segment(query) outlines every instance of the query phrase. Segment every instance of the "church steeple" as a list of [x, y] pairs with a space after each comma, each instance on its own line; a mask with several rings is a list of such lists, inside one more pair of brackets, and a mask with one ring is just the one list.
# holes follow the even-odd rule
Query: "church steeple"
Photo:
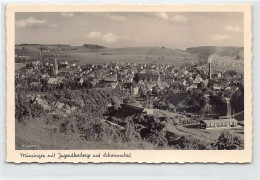
[[58, 74], [58, 65], [57, 60], [55, 55], [54, 58], [54, 63], [53, 70], [53, 74], [56, 75]]

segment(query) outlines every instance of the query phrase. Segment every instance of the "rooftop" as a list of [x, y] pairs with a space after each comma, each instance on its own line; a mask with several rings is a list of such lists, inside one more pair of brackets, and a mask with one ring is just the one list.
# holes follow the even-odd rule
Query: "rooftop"
[[210, 123], [216, 123], [229, 122], [237, 122], [237, 120], [232, 118], [228, 119], [219, 119], [207, 120], [203, 120], [201, 121], [207, 124]]

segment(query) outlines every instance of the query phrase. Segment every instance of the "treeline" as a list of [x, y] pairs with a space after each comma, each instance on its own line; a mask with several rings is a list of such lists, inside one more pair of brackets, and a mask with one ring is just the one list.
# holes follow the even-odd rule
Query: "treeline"
[[[58, 103], [56, 102], [62, 103], [70, 108], [74, 106], [79, 110], [87, 114], [98, 117], [103, 115], [103, 113], [107, 111], [107, 104], [113, 103], [111, 104], [119, 103], [121, 100], [120, 96], [118, 96], [116, 92], [111, 89], [105, 88], [101, 88], [97, 89], [93, 89], [73, 90], [69, 89], [59, 90], [55, 90], [50, 93], [42, 93], [40, 99], [47, 103], [48, 106], [52, 107], [54, 103]], [[44, 112], [42, 105], [39, 104], [35, 96], [32, 95], [27, 97], [28, 93], [27, 91], [20, 91], [16, 93], [15, 102], [15, 106], [16, 118], [20, 121], [25, 118], [36, 117], [40, 117]]]
[[241, 50], [243, 53], [244, 48], [242, 47], [236, 47], [228, 46], [230, 47], [213, 46], [202, 46], [200, 47], [195, 47], [187, 48], [186, 51], [192, 53], [197, 54], [202, 57], [207, 58], [211, 55], [214, 54], [221, 56], [231, 56], [236, 57], [237, 55], [241, 55]]
[[15, 119], [16, 119], [20, 122], [25, 122], [30, 118], [40, 117], [43, 113], [44, 111], [42, 106], [36, 102], [34, 97], [34, 99], [29, 99], [27, 98], [25, 93], [16, 93], [15, 98]]
[[223, 132], [219, 137], [216, 142], [208, 142], [194, 139], [190, 137], [184, 136], [180, 136], [172, 132], [166, 131], [164, 130], [165, 124], [159, 119], [151, 115], [146, 115], [138, 114], [127, 117], [125, 120], [120, 120], [116, 118], [110, 118], [109, 121], [113, 123], [113, 125], [99, 119], [100, 118], [91, 118], [88, 116], [76, 115], [72, 118], [68, 120], [64, 120], [61, 126], [60, 132], [65, 133], [79, 133], [82, 138], [88, 141], [95, 141], [103, 143], [118, 144], [130, 143], [134, 145], [135, 148], [142, 149], [170, 149], [193, 150], [229, 150], [244, 149], [244, 141], [238, 137], [231, 134], [227, 132]]
[[231, 97], [230, 104], [231, 102], [231, 106], [234, 111], [234, 113], [238, 113], [239, 112], [244, 111], [244, 89], [243, 85], [241, 85], [238, 90], [234, 93], [233, 94]]
[[[185, 91], [178, 87], [177, 89], [180, 89], [176, 91], [176, 87], [169, 87], [159, 91], [158, 88], [153, 88], [152, 92], [141, 92], [141, 97], [142, 101], [141, 102], [144, 107], [151, 108], [166, 110], [174, 112], [184, 112], [189, 113], [202, 114], [206, 113], [208, 114], [212, 113], [219, 116], [225, 116], [227, 113], [227, 102], [225, 98], [225, 92], [216, 92], [200, 87], [196, 89]], [[244, 110], [244, 91], [242, 85], [236, 92], [230, 92], [231, 100], [231, 106], [234, 110], [235, 113], [239, 112]], [[209, 96], [205, 96], [206, 93]]]
[[104, 49], [105, 47], [99, 45], [91, 44], [83, 44], [82, 46], [88, 49]]

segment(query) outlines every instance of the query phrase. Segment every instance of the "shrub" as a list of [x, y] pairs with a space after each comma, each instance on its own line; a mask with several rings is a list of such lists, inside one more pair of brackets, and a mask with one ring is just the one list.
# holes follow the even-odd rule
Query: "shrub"
[[238, 137], [233, 135], [228, 132], [222, 132], [218, 139], [217, 143], [215, 145], [216, 148], [220, 150], [231, 150], [240, 149], [244, 149], [244, 144], [243, 140], [242, 140]]

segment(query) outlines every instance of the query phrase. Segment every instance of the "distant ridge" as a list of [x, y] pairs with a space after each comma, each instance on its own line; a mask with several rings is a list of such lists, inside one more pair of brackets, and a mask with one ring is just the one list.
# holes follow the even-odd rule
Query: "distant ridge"
[[244, 52], [243, 47], [226, 47], [210, 46], [192, 47], [185, 50], [177, 49], [173, 49], [166, 47], [162, 46], [130, 47], [112, 48], [99, 45], [95, 44], [83, 44], [80, 46], [72, 46], [64, 44], [36, 44], [32, 45], [32, 44], [21, 45], [15, 44], [15, 53], [19, 56], [30, 56], [34, 58], [38, 58], [40, 49], [44, 50], [43, 54], [54, 54], [58, 60], [75, 60], [81, 62], [82, 64], [87, 63], [99, 64], [103, 63], [112, 62], [127, 62], [150, 63], [155, 64], [159, 63], [166, 64], [173, 64], [177, 66], [186, 63], [200, 61], [206, 62], [209, 56], [213, 54], [217, 55], [218, 60], [229, 62], [233, 60], [244, 60]]
[[82, 46], [88, 49], [103, 49], [106, 47], [98, 45], [94, 44], [83, 44]]
[[232, 56], [234, 57], [238, 55], [242, 56], [244, 51], [244, 47], [226, 46], [201, 46], [197, 47], [191, 47], [186, 49], [187, 52], [195, 54], [198, 54], [204, 57], [207, 57], [213, 54], [219, 55], [222, 56]]
[[40, 44], [34, 43], [36, 44], [32, 43], [23, 43], [21, 44], [16, 44], [17, 46], [21, 45], [19, 46], [67, 46], [71, 47], [71, 45], [67, 44]]

